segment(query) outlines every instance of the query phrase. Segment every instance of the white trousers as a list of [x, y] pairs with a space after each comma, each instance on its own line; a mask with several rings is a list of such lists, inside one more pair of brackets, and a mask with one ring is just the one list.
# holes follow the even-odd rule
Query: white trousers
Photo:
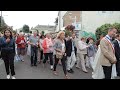
[[72, 52], [70, 57], [67, 57], [67, 70], [68, 70], [72, 69], [75, 64], [76, 60], [76, 57], [74, 52]]
[[78, 58], [79, 58], [76, 65], [78, 67], [80, 67], [80, 63], [81, 61], [82, 70], [86, 71], [86, 65], [85, 67], [86, 59], [84, 58], [85, 56], [85, 54], [78, 53]]
[[88, 67], [92, 67], [93, 68], [94, 56], [90, 57], [89, 56], [87, 60], [86, 61], [86, 66]]

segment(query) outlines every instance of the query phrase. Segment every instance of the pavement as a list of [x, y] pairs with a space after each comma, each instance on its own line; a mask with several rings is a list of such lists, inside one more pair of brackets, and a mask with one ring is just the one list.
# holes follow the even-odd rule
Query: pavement
[[[44, 69], [42, 62], [40, 65], [39, 63], [37, 67], [31, 67], [30, 64], [30, 58], [29, 56], [25, 56], [24, 59], [25, 61], [24, 62], [18, 61], [20, 62], [15, 62], [15, 66], [16, 78], [19, 79], [64, 79], [64, 75], [63, 71], [62, 66], [58, 65], [57, 68], [58, 76], [56, 76], [54, 75], [52, 70], [50, 70], [50, 66], [48, 62], [46, 66]], [[69, 73], [68, 74], [71, 80], [72, 79], [92, 79], [91, 74], [92, 76], [92, 72], [89, 68], [88, 71], [90, 72], [86, 73], [82, 72], [82, 70], [80, 69], [76, 69], [75, 67], [73, 68], [74, 72], [73, 74]], [[4, 64], [2, 60], [0, 60], [0, 79], [6, 79], [6, 75], [5, 68]]]
[[[63, 71], [62, 66], [58, 65], [57, 68], [58, 76], [56, 76], [54, 75], [52, 70], [50, 70], [50, 66], [48, 62], [46, 66], [44, 69], [42, 62], [40, 65], [39, 63], [37, 67], [31, 67], [30, 64], [30, 58], [29, 56], [25, 56], [24, 59], [25, 61], [24, 62], [18, 61], [20, 62], [15, 62], [15, 66], [16, 78], [19, 79], [64, 79], [64, 75]], [[68, 76], [71, 78], [69, 79], [92, 79], [92, 70], [88, 68], [87, 67], [88, 73], [84, 73], [81, 69], [78, 69], [74, 67], [74, 69], [73, 67], [74, 72], [73, 74], [69, 73], [68, 72]], [[0, 79], [6, 79], [6, 75], [5, 68], [4, 64], [2, 60], [0, 60]]]

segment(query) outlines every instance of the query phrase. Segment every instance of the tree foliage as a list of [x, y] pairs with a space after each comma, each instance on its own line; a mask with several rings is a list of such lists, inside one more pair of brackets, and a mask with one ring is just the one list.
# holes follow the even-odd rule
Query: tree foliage
[[[0, 32], [3, 32], [7, 28], [7, 24], [5, 23], [4, 18], [2, 17], [2, 20], [1, 20], [1, 16], [0, 16]], [[2, 22], [1, 22], [2, 21]]]
[[29, 26], [28, 25], [24, 25], [22, 31], [25, 33], [29, 33]]
[[100, 37], [101, 35], [104, 36], [107, 34], [109, 28], [111, 27], [115, 27], [118, 31], [120, 34], [120, 23], [116, 23], [112, 24], [105, 24], [97, 28], [95, 33], [97, 40], [101, 38]]
[[43, 35], [46, 33], [43, 31], [40, 33]]

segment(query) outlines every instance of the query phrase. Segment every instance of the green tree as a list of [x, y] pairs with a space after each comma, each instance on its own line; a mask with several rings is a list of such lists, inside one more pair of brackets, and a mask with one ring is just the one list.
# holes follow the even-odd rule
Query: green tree
[[99, 39], [101, 35], [105, 36], [107, 33], [109, 28], [112, 27], [116, 28], [119, 34], [120, 32], [120, 23], [116, 23], [112, 24], [105, 24], [100, 27], [98, 27], [95, 34], [96, 34], [97, 40]]
[[5, 22], [3, 16], [1, 21], [1, 15], [0, 17], [0, 32], [2, 32], [7, 28], [7, 24]]
[[28, 32], [31, 34], [32, 34], [32, 31]]
[[29, 26], [28, 25], [24, 25], [22, 31], [25, 33], [29, 33]]
[[40, 33], [43, 35], [46, 33], [43, 31]]
[[109, 28], [114, 26], [111, 24], [106, 24], [102, 25], [102, 26], [97, 28], [95, 33], [97, 40], [101, 38], [100, 37], [101, 35], [105, 36], [107, 33]]

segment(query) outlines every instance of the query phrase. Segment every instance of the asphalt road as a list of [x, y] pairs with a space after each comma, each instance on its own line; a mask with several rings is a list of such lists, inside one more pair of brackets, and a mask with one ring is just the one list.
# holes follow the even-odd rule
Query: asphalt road
[[[16, 62], [15, 61], [15, 66], [16, 78], [19, 79], [64, 79], [64, 75], [63, 71], [62, 66], [58, 65], [57, 68], [58, 76], [56, 76], [54, 75], [52, 70], [50, 70], [50, 66], [48, 62], [45, 69], [44, 67], [43, 69], [43, 64], [41, 63], [40, 65], [39, 63], [37, 67], [31, 67], [30, 64], [30, 60], [29, 56], [25, 56], [24, 58], [25, 62], [20, 62], [22, 61]], [[88, 73], [81, 72], [83, 71], [80, 69], [76, 69], [75, 67], [73, 68], [74, 72], [73, 74], [69, 73], [68, 74], [71, 80], [72, 79], [92, 79], [92, 70], [90, 69], [88, 69]], [[5, 68], [4, 64], [2, 60], [0, 60], [0, 79], [6, 79], [6, 75]]]

